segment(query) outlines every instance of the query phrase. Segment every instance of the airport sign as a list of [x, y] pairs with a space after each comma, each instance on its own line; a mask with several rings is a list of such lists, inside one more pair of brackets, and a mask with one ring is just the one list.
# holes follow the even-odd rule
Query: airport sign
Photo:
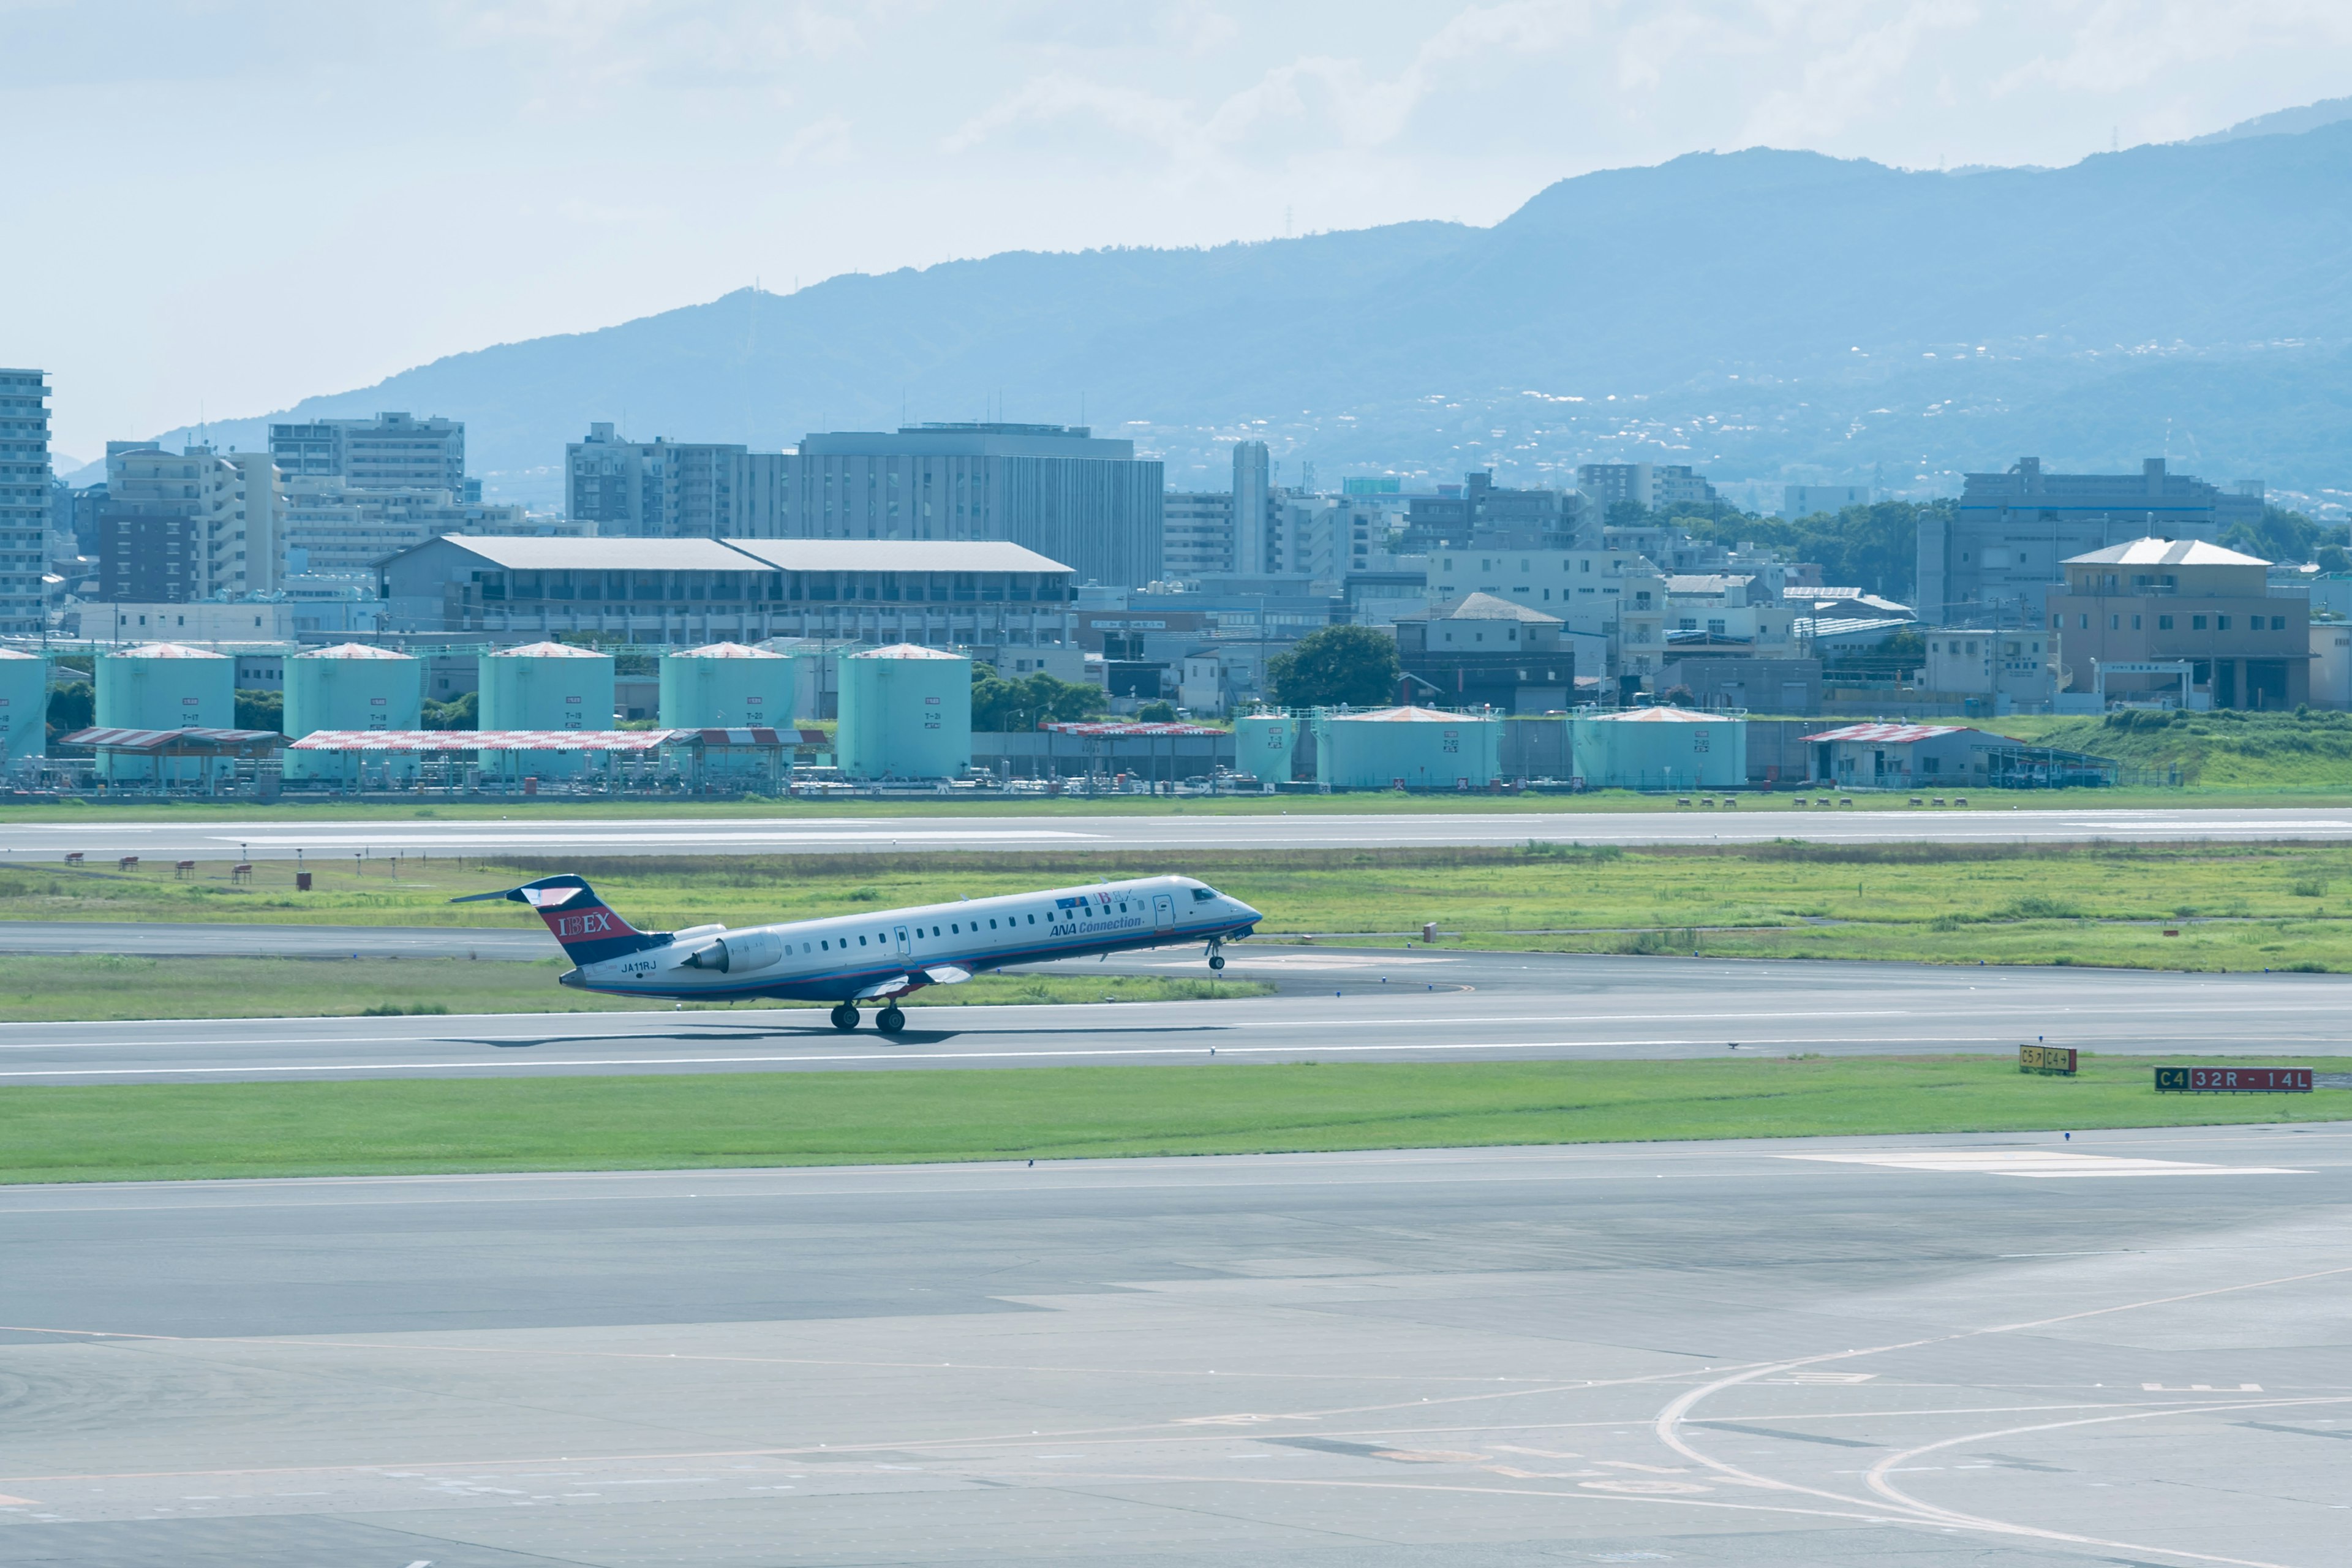
[[2053, 1047], [2039, 1045], [2021, 1045], [2019, 1048], [2019, 1069], [2021, 1073], [2065, 1076], [2074, 1076], [2078, 1070], [2077, 1050], [2073, 1047]]
[[2155, 1068], [2155, 1088], [2158, 1092], [2273, 1093], [2283, 1092], [2311, 1092], [2315, 1089], [2313, 1070], [2305, 1068], [2182, 1066]]

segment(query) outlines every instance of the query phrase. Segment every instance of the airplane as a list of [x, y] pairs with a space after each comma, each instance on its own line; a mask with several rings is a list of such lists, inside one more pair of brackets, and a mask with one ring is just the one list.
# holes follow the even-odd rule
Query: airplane
[[1223, 943], [1253, 935], [1262, 912], [1190, 877], [1165, 876], [737, 929], [713, 923], [661, 932], [639, 931], [604, 903], [583, 877], [562, 873], [499, 891], [463, 896], [451, 902], [511, 900], [534, 908], [576, 967], [558, 978], [563, 985], [607, 994], [688, 1000], [786, 999], [834, 1002], [831, 1023], [845, 1033], [859, 1026], [859, 1002], [881, 1002], [875, 1026], [887, 1037], [906, 1027], [898, 999], [926, 985], [952, 984], [1010, 964], [1202, 942], [1212, 971], [1224, 968]]

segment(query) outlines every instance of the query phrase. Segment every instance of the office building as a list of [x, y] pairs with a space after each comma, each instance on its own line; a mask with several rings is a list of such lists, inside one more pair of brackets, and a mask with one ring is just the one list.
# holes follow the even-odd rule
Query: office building
[[2010, 614], [2038, 619], [2049, 587], [2066, 579], [2063, 564], [2070, 557], [2146, 538], [2215, 541], [2233, 523], [2260, 524], [2264, 504], [2260, 481], [2246, 481], [2229, 492], [2199, 479], [2169, 473], [2166, 458], [2146, 458], [2138, 474], [2046, 474], [2038, 458], [2025, 457], [2004, 473], [1968, 474], [1961, 497], [1952, 510], [1923, 512], [1917, 531], [1917, 604], [1922, 616], [1935, 623]]
[[1196, 581], [1205, 575], [1227, 575], [1234, 571], [1234, 498], [1230, 492], [1169, 491], [1163, 498], [1162, 553], [1161, 578], [1181, 582]]
[[280, 585], [284, 499], [275, 461], [268, 453], [216, 453], [209, 447], [190, 447], [174, 455], [152, 443], [109, 443], [106, 498], [99, 515], [100, 595], [103, 599], [166, 602], [276, 591]]
[[2046, 615], [2057, 664], [2073, 677], [2068, 690], [2082, 695], [2103, 684], [2106, 698], [2160, 701], [2179, 689], [2178, 670], [2113, 668], [2118, 665], [2187, 664], [2192, 699], [2220, 709], [2292, 710], [2309, 701], [2309, 602], [2305, 596], [2271, 597], [2265, 562], [2206, 542], [2144, 538], [2069, 558], [2062, 563], [2066, 581], [2048, 593]]
[[1263, 441], [1236, 442], [1233, 453], [1233, 519], [1234, 554], [1232, 572], [1245, 576], [1274, 572], [1270, 521], [1273, 499], [1269, 449]]
[[787, 460], [782, 454], [753, 454], [743, 445], [717, 443], [634, 442], [617, 435], [614, 425], [596, 422], [584, 440], [568, 445], [566, 458], [567, 515], [606, 537], [677, 538], [764, 537], [776, 535], [779, 478]]
[[530, 519], [520, 505], [467, 504], [446, 489], [366, 489], [350, 486], [340, 480], [293, 479], [287, 483], [282, 531], [285, 575], [316, 585], [336, 579], [373, 587], [375, 567], [390, 556], [445, 534], [500, 535], [583, 531], [586, 523]]
[[405, 412], [383, 412], [369, 419], [331, 419], [271, 425], [269, 432], [269, 455], [287, 479], [304, 481], [339, 480], [353, 489], [446, 490], [459, 498], [478, 498], [478, 487], [466, 479], [464, 423], [441, 417], [418, 418]]
[[1789, 484], [1783, 487], [1783, 499], [1780, 515], [1787, 520], [1822, 514], [1834, 514], [1848, 507], [1872, 505], [1873, 493], [1870, 486]]
[[992, 663], [1074, 644], [1074, 575], [1069, 567], [1005, 542], [730, 541], [446, 536], [400, 552], [377, 569], [394, 632], [476, 632], [493, 637], [547, 637], [564, 632], [596, 632], [631, 642], [690, 646], [793, 637], [883, 645], [904, 643], [971, 651]]
[[1578, 488], [1598, 504], [1603, 514], [1613, 505], [1628, 502], [1650, 510], [1680, 504], [1712, 505], [1717, 499], [1712, 485], [1687, 465], [1630, 464], [1581, 464], [1578, 470]]
[[1559, 550], [1599, 542], [1589, 526], [1584, 498], [1576, 493], [1545, 489], [1518, 489], [1494, 486], [1490, 471], [1466, 473], [1463, 484], [1440, 486], [1434, 494], [1406, 497], [1405, 552], [1418, 553], [1507, 542], [1516, 549]]
[[0, 369], [0, 634], [39, 634], [47, 618], [43, 581], [47, 569], [47, 539], [51, 510], [47, 373], [37, 369]]
[[[1085, 426], [992, 423], [905, 426], [897, 431], [810, 434], [783, 458], [775, 529], [753, 528], [740, 537], [875, 542], [1003, 542], [1069, 565], [1083, 582], [1139, 587], [1163, 571], [1163, 464], [1136, 456], [1130, 440], [1097, 437]], [[1237, 556], [1245, 546], [1236, 527]]]

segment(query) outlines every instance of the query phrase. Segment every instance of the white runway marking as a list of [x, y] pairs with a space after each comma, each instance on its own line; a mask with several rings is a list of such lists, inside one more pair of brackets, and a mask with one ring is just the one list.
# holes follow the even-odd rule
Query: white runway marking
[[1950, 1151], [1947, 1150], [1892, 1151], [1781, 1155], [1777, 1158], [1873, 1165], [1925, 1172], [1987, 1173], [2037, 1178], [2231, 1175], [2313, 1173], [2287, 1168], [2228, 1166], [2040, 1150]]

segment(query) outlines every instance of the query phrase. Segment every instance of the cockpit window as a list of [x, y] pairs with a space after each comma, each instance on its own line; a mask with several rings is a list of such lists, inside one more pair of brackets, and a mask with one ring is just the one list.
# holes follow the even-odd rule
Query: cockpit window
[[1192, 896], [1197, 901], [1210, 901], [1220, 896], [1212, 889], [1205, 887], [1194, 887], [1192, 890]]

